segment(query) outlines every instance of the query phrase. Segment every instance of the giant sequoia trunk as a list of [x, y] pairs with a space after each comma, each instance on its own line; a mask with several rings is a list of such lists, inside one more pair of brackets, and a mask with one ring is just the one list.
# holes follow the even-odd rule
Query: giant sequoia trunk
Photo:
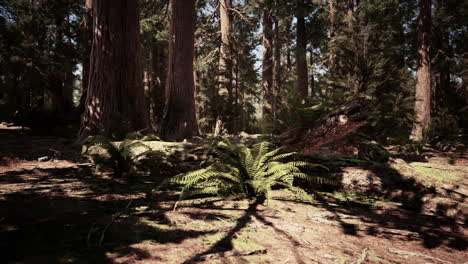
[[417, 77], [416, 94], [415, 111], [416, 117], [411, 136], [412, 141], [420, 141], [424, 139], [431, 123], [431, 61], [430, 57], [431, 33], [431, 0], [420, 0], [420, 14], [418, 22], [418, 57], [417, 64], [418, 62]]
[[82, 116], [82, 124], [79, 135], [79, 139], [83, 139], [90, 135], [99, 134], [109, 136], [116, 130], [122, 131], [122, 126], [127, 127], [131, 130], [140, 130], [149, 129], [149, 119], [144, 97], [143, 82], [139, 51], [139, 15], [137, 1], [129, 0], [93, 0], [93, 22], [94, 28], [91, 54], [88, 92], [85, 105], [85, 110]]
[[233, 92], [232, 81], [233, 77], [232, 56], [231, 31], [231, 0], [221, 0], [219, 6], [220, 15], [221, 33], [220, 59], [219, 64], [219, 88], [218, 92], [221, 100], [220, 101], [221, 105], [218, 107], [220, 111], [222, 123], [221, 127], [226, 129], [230, 132], [232, 132], [232, 114]]
[[262, 77], [263, 103], [263, 117], [271, 117], [273, 113], [272, 104], [273, 106], [273, 40], [273, 22], [272, 11], [270, 5], [267, 5], [263, 13], [263, 50], [262, 73]]
[[183, 140], [198, 135], [198, 126], [195, 111], [194, 84], [193, 68], [194, 46], [195, 16], [195, 0], [172, 0], [171, 7], [172, 12], [171, 16], [169, 53], [168, 74], [166, 84], [166, 97], [161, 134], [165, 139], [174, 140]]
[[296, 12], [297, 22], [297, 32], [296, 55], [297, 79], [296, 88], [298, 96], [301, 101], [306, 100], [308, 96], [308, 84], [307, 69], [306, 48], [307, 44], [306, 31], [304, 16], [305, 8], [303, 0], [298, 0], [297, 8]]

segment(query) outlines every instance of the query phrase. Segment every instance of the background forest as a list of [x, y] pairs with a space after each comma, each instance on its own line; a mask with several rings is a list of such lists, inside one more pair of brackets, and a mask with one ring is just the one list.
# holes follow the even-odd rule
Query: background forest
[[465, 263], [468, 258], [468, 141], [467, 0], [70, 0], [0, 0], [0, 247], [1, 263], [379, 263]]
[[[34, 132], [65, 134], [72, 137], [77, 136], [81, 118], [81, 138], [86, 134], [123, 135], [130, 130], [156, 131], [166, 139], [182, 140], [203, 133], [280, 133], [299, 122], [310, 122], [333, 107], [356, 98], [366, 98], [369, 102], [369, 122], [362, 130], [382, 143], [406, 143], [413, 131], [413, 140], [460, 140], [468, 125], [466, 73], [466, 2], [453, 0], [427, 1], [404, 0], [360, 1], [306, 1], [253, 1], [228, 0], [195, 2], [191, 11], [187, 5], [159, 1], [140, 1], [139, 6], [128, 7], [111, 4], [115, 13], [107, 14], [92, 9], [90, 1], [47, 0], [37, 1], [2, 0], [0, 7], [0, 115], [2, 120], [32, 127]], [[104, 26], [96, 15], [121, 15], [128, 18], [127, 25], [138, 29], [138, 35], [128, 31], [106, 43], [104, 38], [99, 44], [103, 49], [94, 50], [93, 41], [97, 26]], [[99, 88], [107, 99], [102, 106], [104, 114], [93, 121], [84, 112], [91, 103], [86, 101], [87, 93], [99, 97]], [[107, 68], [93, 66], [107, 51], [120, 58], [131, 58], [133, 62], [119, 61]], [[181, 34], [171, 53], [168, 38], [177, 31]], [[105, 90], [119, 85], [128, 90], [111, 95]], [[183, 131], [177, 123], [188, 121], [190, 125]], [[89, 123], [100, 119], [101, 127], [93, 127]], [[127, 68], [122, 72], [114, 69], [126, 63]], [[117, 125], [101, 121], [105, 119], [117, 121]], [[106, 2], [94, 8], [106, 8]], [[98, 78], [107, 82], [101, 87]], [[146, 119], [137, 121], [131, 115]]]

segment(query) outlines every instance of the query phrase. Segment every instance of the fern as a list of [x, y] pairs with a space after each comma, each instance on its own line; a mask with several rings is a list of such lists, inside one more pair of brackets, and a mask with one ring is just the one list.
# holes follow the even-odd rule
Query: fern
[[264, 142], [248, 147], [242, 144], [235, 144], [228, 141], [223, 141], [218, 143], [216, 148], [214, 148], [215, 158], [210, 161], [211, 165], [205, 168], [177, 175], [164, 181], [155, 191], [172, 184], [182, 185], [183, 187], [179, 198], [174, 207], [174, 211], [181, 200], [197, 195], [213, 195], [221, 197], [236, 196], [254, 198], [267, 203], [271, 198], [271, 190], [275, 187], [281, 187], [289, 190], [293, 193], [300, 199], [307, 200], [309, 196], [306, 191], [294, 185], [294, 179], [300, 179], [319, 184], [332, 182], [327, 179], [309, 175], [301, 172], [301, 168], [323, 166], [301, 161], [297, 161], [283, 162], [284, 159], [292, 156], [296, 153], [281, 153], [281, 148], [272, 149], [268, 142]]
[[[97, 135], [99, 136], [91, 136], [86, 139], [82, 148], [82, 155], [92, 160], [95, 164], [97, 170], [106, 169], [108, 168], [113, 170], [115, 176], [122, 176], [123, 173], [126, 173], [137, 169], [137, 161], [149, 156], [152, 152], [151, 148], [142, 143], [140, 140], [126, 139], [121, 142], [112, 142], [112, 140], [106, 137]], [[135, 153], [135, 148], [143, 148], [144, 151], [139, 153]], [[106, 155], [102, 155], [102, 153], [98, 153], [100, 149], [105, 151]]]

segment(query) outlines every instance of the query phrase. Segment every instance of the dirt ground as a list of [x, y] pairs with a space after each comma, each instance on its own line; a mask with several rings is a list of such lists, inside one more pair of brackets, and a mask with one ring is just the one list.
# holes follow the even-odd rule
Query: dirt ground
[[[266, 206], [245, 200], [224, 201], [213, 198], [196, 199], [182, 202], [176, 211], [171, 210], [178, 195], [171, 192], [162, 192], [152, 196], [147, 195], [156, 185], [156, 179], [141, 177], [127, 180], [111, 178], [104, 174], [98, 174], [76, 154], [79, 150], [71, 141], [15, 135], [0, 139], [0, 250], [3, 263], [349, 263], [432, 263], [436, 264], [468, 263], [466, 221], [461, 222], [449, 217], [404, 209], [399, 203], [373, 199], [344, 197], [339, 193], [317, 193], [313, 202], [307, 203], [294, 200], [287, 192], [274, 192], [275, 199]], [[48, 156], [42, 163], [36, 159]]]

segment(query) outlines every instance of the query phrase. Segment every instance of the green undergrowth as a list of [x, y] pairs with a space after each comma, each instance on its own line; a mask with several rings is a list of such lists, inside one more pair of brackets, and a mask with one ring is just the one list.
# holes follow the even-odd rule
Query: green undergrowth
[[460, 180], [464, 177], [468, 175], [468, 167], [460, 166], [447, 165], [431, 163], [416, 162], [412, 162], [408, 164], [410, 165], [418, 172], [425, 176], [439, 181], [451, 183], [451, 182], [455, 182]]

